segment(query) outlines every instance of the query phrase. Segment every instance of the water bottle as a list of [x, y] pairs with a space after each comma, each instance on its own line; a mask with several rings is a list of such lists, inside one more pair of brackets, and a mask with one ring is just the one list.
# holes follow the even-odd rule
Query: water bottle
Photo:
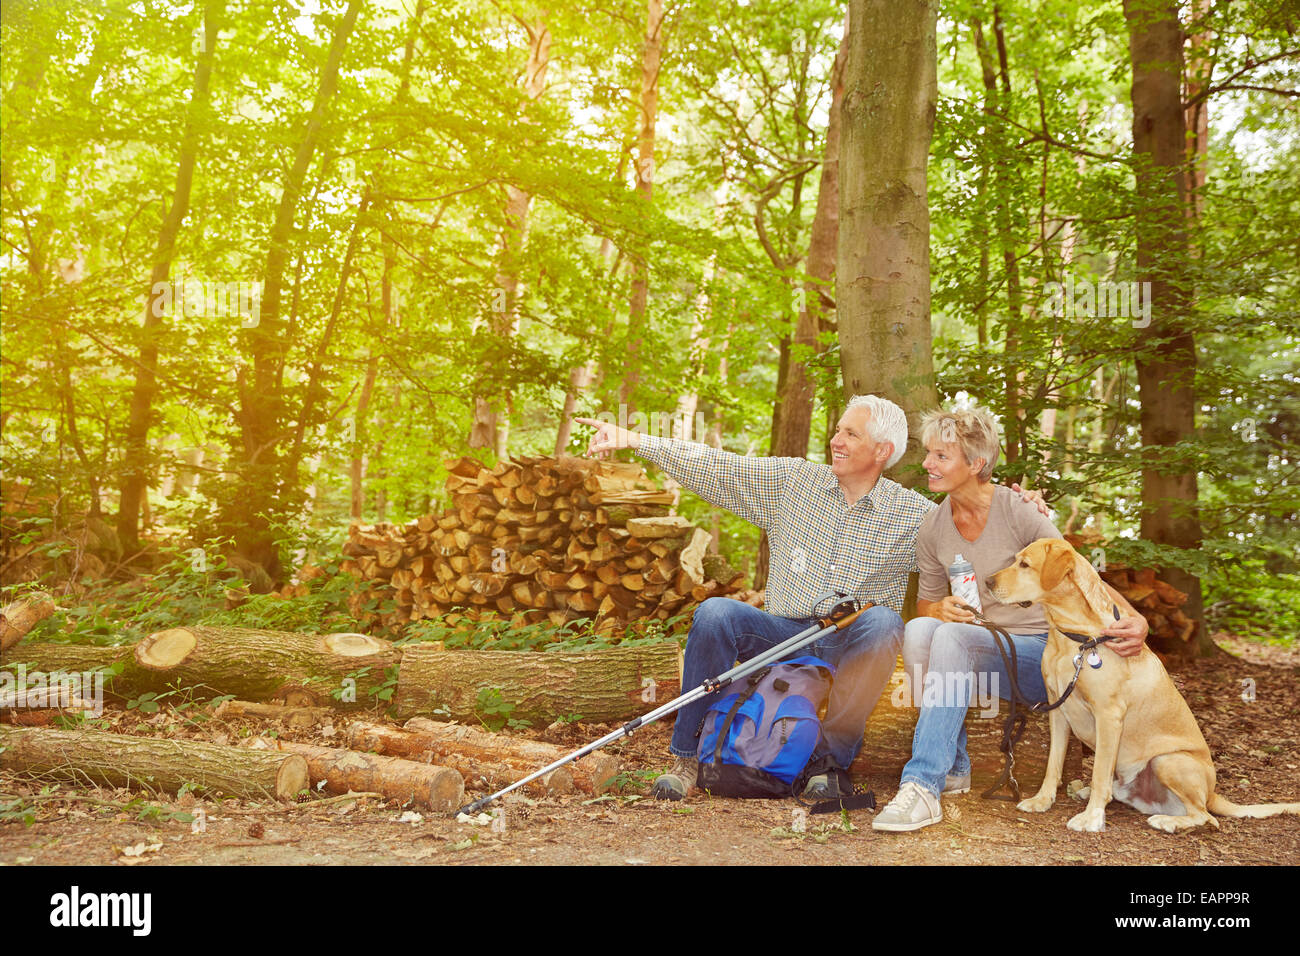
[[982, 613], [982, 607], [979, 594], [976, 574], [973, 566], [962, 554], [958, 553], [948, 571], [951, 594], [978, 612]]

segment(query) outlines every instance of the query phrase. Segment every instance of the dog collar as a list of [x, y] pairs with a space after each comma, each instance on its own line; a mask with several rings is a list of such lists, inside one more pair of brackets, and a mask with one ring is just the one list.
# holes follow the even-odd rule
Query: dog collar
[[[1060, 633], [1081, 645], [1081, 650], [1091, 650], [1103, 643], [1119, 638], [1111, 636], [1101, 636], [1094, 638], [1090, 638], [1086, 635], [1078, 634], [1073, 632], [1061, 631]], [[1116, 621], [1120, 620], [1121, 616], [1117, 606], [1112, 604], [1112, 612]]]

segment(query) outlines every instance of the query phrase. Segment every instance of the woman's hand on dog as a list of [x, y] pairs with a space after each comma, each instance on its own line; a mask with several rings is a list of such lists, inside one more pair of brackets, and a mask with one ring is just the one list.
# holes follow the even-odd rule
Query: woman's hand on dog
[[1145, 618], [1140, 616], [1125, 616], [1104, 628], [1101, 633], [1105, 636], [1116, 638], [1105, 645], [1123, 658], [1138, 654], [1144, 645], [1149, 629], [1149, 625]]

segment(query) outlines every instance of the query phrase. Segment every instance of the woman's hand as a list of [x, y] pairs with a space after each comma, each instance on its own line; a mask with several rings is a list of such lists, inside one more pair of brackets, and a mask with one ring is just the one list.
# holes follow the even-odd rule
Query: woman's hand
[[608, 458], [613, 451], [625, 448], [638, 449], [640, 442], [640, 434], [610, 423], [588, 418], [575, 417], [573, 420], [577, 423], [593, 427], [597, 430], [588, 443], [587, 455], [599, 458]]
[[1117, 638], [1105, 644], [1121, 657], [1129, 657], [1138, 654], [1144, 646], [1149, 629], [1148, 621], [1142, 615], [1130, 616], [1123, 617], [1102, 629], [1102, 635]]
[[935, 616], [944, 622], [961, 623], [974, 623], [974, 614], [970, 611], [965, 609], [963, 600], [955, 596], [949, 594], [933, 608]]

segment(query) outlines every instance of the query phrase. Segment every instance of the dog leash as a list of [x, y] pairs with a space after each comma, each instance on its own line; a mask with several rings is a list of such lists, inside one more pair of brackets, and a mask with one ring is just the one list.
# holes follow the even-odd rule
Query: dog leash
[[[1002, 739], [999, 746], [1005, 757], [1003, 773], [993, 785], [981, 794], [981, 799], [995, 799], [1019, 802], [1021, 794], [1014, 772], [1014, 745], [1020, 741], [1027, 727], [1028, 714], [1018, 713], [1018, 704], [1024, 704], [1031, 713], [1047, 713], [1061, 706], [1073, 691], [1080, 676], [1085, 653], [1090, 666], [1097, 670], [1103, 664], [1095, 648], [1117, 638], [1108, 636], [1093, 638], [1067, 631], [1060, 632], [1081, 646], [1073, 659], [1074, 673], [1067, 687], [1058, 700], [1049, 704], [1045, 701], [1030, 701], [1020, 688], [1017, 679], [1018, 657], [1014, 643], [1006, 630], [984, 618], [980, 612], [965, 604], [957, 605], [975, 615], [973, 621], [989, 630], [1001, 655], [1010, 680], [1012, 692], [1009, 698], [1009, 713], [1003, 724]], [[1113, 604], [1112, 611], [1116, 620], [1120, 619], [1119, 608]], [[998, 795], [999, 791], [1009, 787], [1011, 795]]]

